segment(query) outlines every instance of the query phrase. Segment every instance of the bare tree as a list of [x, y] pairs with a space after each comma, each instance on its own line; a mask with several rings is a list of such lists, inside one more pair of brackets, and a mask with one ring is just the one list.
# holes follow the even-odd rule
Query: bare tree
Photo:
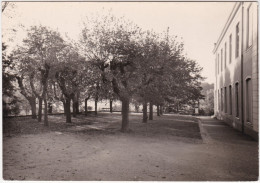
[[5, 2], [7, 1], [3, 2], [2, 3], [2, 14], [6, 8], [9, 4], [11, 2]]

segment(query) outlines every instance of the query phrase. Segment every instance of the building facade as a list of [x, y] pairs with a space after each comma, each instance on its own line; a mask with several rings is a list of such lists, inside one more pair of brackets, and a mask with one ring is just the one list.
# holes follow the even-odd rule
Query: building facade
[[217, 118], [225, 121], [232, 126], [246, 134], [248, 134], [257, 139], [258, 139], [258, 122], [259, 118], [258, 93], [259, 86], [258, 85], [258, 26], [258, 2], [236, 2], [232, 11], [216, 43], [213, 52], [215, 55], [215, 74], [214, 97], [214, 113]]

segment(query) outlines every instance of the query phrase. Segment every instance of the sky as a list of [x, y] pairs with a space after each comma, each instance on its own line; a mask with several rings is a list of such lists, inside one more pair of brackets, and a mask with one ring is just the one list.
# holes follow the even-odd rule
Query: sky
[[82, 23], [86, 16], [92, 16], [98, 13], [104, 13], [110, 11], [117, 16], [123, 16], [132, 21], [145, 30], [153, 30], [159, 33], [167, 30], [169, 26], [169, 35], [177, 35], [184, 43], [184, 51], [189, 59], [196, 60], [203, 69], [202, 76], [206, 77], [205, 82], [214, 83], [214, 57], [213, 52], [214, 44], [220, 35], [223, 28], [234, 5], [234, 2], [15, 2], [15, 6], [9, 6], [2, 15], [2, 40], [12, 46], [20, 44], [22, 40], [26, 35], [26, 28], [32, 25], [42, 25], [47, 26], [64, 34], [66, 34], [73, 39], [77, 39], [82, 28]]

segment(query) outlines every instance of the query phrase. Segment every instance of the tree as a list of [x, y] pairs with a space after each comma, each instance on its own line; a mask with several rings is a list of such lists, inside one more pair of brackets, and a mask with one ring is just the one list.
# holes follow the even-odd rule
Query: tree
[[117, 18], [112, 15], [101, 16], [96, 19], [87, 21], [81, 35], [81, 41], [86, 58], [99, 70], [98, 74], [99, 78], [99, 85], [106, 83], [111, 83], [113, 92], [122, 102], [122, 122], [121, 131], [127, 131], [129, 124], [128, 116], [129, 108], [129, 102], [133, 97], [143, 103], [143, 122], [147, 122], [147, 103], [150, 103], [150, 119], [152, 119], [152, 108], [154, 104], [160, 107], [161, 114], [164, 102], [171, 102], [173, 98], [183, 98], [184, 92], [188, 101], [200, 97], [199, 79], [201, 78], [200, 73], [201, 69], [197, 66], [195, 62], [185, 58], [182, 53], [183, 49], [183, 43], [177, 41], [175, 36], [169, 36], [169, 28], [165, 34], [156, 34], [151, 31], [142, 31], [139, 27], [123, 18]]
[[5, 117], [11, 114], [18, 114], [19, 112], [19, 107], [18, 103], [19, 101], [17, 97], [14, 92], [16, 88], [14, 84], [15, 78], [16, 76], [14, 72], [14, 66], [13, 57], [11, 56], [7, 56], [6, 53], [6, 46], [3, 42], [2, 45], [2, 71], [3, 91], [3, 116]]
[[157, 105], [157, 113], [159, 117], [160, 113], [159, 106], [163, 104], [168, 98], [174, 95], [173, 90], [178, 90], [178, 88], [173, 88], [173, 83], [177, 83], [179, 84], [182, 82], [175, 76], [181, 73], [181, 69], [180, 65], [183, 60], [182, 57], [183, 44], [176, 41], [176, 36], [169, 36], [168, 31], [164, 34], [157, 34], [151, 31], [147, 31], [143, 36], [141, 47], [141, 52], [142, 52], [140, 60], [138, 63], [137, 71], [139, 76], [138, 78], [139, 84], [137, 94], [142, 99], [143, 105], [143, 122], [147, 122], [147, 103], [149, 103], [150, 112], [149, 115], [149, 119], [152, 120], [153, 118], [153, 105]]
[[79, 91], [75, 93], [73, 100], [73, 117], [76, 117], [77, 114], [79, 114], [79, 104], [80, 92]]
[[49, 82], [48, 97], [49, 98], [53, 101], [56, 102], [62, 102], [63, 106], [64, 115], [66, 115], [65, 109], [66, 111], [65, 102], [65, 98], [55, 78], [50, 78]]
[[88, 85], [90, 81], [89, 76], [91, 76], [91, 71], [88, 63], [86, 63], [85, 59], [81, 56], [79, 54], [71, 45], [69, 45], [59, 54], [57, 63], [54, 68], [55, 68], [55, 77], [65, 99], [65, 105], [66, 121], [67, 123], [71, 123], [71, 113], [70, 108], [71, 100], [73, 100], [75, 96], [76, 95], [84, 89], [85, 85]]
[[32, 113], [32, 118], [35, 119], [37, 118], [36, 111], [36, 98], [33, 92], [31, 91], [30, 86], [25, 87], [24, 85], [27, 83], [27, 84], [32, 82], [32, 78], [26, 78], [30, 81], [25, 81], [25, 84], [24, 82], [25, 78], [24, 80], [24, 75], [20, 76], [16, 76], [16, 80], [17, 79], [20, 90], [20, 92], [28, 101], [29, 102]]
[[153, 101], [155, 97], [156, 99], [156, 93], [154, 93], [154, 82], [157, 82], [156, 77], [158, 77], [158, 73], [157, 69], [160, 64], [159, 53], [159, 48], [158, 35], [151, 31], [146, 32], [141, 35], [144, 37], [141, 41], [140, 49], [141, 53], [139, 56], [139, 62], [137, 62], [137, 72], [139, 77], [137, 78], [138, 84], [137, 90], [136, 92], [139, 97], [139, 101], [143, 103], [143, 122], [146, 123], [148, 118], [147, 111], [147, 103], [150, 102], [150, 110], [149, 120], [153, 118], [152, 114]]
[[38, 98], [39, 102], [38, 117], [38, 121], [40, 122], [42, 118], [42, 101], [39, 97], [40, 93], [41, 88], [41, 84], [39, 82], [39, 75], [36, 75], [35, 66], [33, 63], [34, 62], [30, 56], [27, 51], [24, 47], [18, 47], [14, 52], [17, 69], [17, 75], [16, 77], [20, 91], [20, 92], [28, 101], [31, 106], [32, 111], [34, 117], [36, 114], [36, 98]]
[[117, 18], [111, 15], [107, 15], [109, 16], [102, 17], [93, 21], [89, 21], [86, 23], [94, 23], [93, 29], [89, 29], [89, 26], [86, 25], [82, 32], [82, 37], [81, 42], [83, 45], [86, 56], [91, 62], [96, 63], [97, 67], [100, 71], [103, 78], [109, 81], [112, 85], [113, 91], [122, 102], [122, 122], [121, 131], [124, 132], [128, 130], [129, 126], [129, 120], [128, 116], [129, 110], [129, 103], [132, 96], [135, 90], [135, 80], [136, 76], [135, 69], [135, 63], [139, 54], [138, 39], [140, 39], [139, 28], [131, 22], [125, 20], [121, 18]]
[[10, 2], [2, 2], [2, 14], [6, 8]]
[[87, 103], [90, 98], [90, 96], [89, 94], [86, 98], [85, 96], [85, 116], [87, 116], [88, 108], [88, 107]]
[[28, 31], [27, 37], [23, 41], [23, 45], [17, 53], [16, 57], [27, 58], [19, 61], [24, 62], [31, 70], [27, 69], [28, 74], [31, 78], [30, 83], [31, 88], [34, 94], [39, 100], [39, 113], [38, 118], [41, 122], [42, 110], [42, 100], [44, 103], [44, 123], [47, 127], [49, 125], [48, 120], [48, 111], [47, 109], [48, 105], [47, 101], [48, 83], [50, 77], [52, 73], [52, 68], [57, 60], [57, 54], [65, 47], [64, 42], [59, 33], [51, 30], [43, 26], [32, 26]]

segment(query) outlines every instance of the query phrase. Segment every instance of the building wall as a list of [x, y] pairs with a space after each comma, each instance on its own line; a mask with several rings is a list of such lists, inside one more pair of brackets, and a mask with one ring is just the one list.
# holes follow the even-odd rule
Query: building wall
[[255, 2], [252, 6], [253, 10], [253, 37], [252, 56], [252, 77], [253, 95], [253, 114], [252, 118], [253, 124], [253, 129], [258, 132], [259, 114], [259, 91], [259, 82], [258, 77], [259, 73], [258, 68], [259, 68], [258, 61], [258, 21], [258, 6]]
[[[258, 29], [257, 25], [258, 5], [256, 2], [237, 2], [235, 5], [222, 32], [214, 50], [215, 58], [215, 77], [216, 75], [214, 91], [215, 98], [215, 114], [218, 119], [224, 120], [238, 130], [244, 129], [245, 132], [255, 137], [258, 135], [258, 41]], [[239, 48], [237, 54], [236, 51], [237, 34], [239, 37]], [[236, 92], [236, 84], [238, 84], [238, 92]], [[248, 15], [249, 13], [251, 22], [248, 21]], [[250, 44], [248, 44], [249, 37], [251, 40]], [[231, 55], [230, 52], [230, 44], [231, 46]], [[239, 97], [236, 97], [237, 93]]]

